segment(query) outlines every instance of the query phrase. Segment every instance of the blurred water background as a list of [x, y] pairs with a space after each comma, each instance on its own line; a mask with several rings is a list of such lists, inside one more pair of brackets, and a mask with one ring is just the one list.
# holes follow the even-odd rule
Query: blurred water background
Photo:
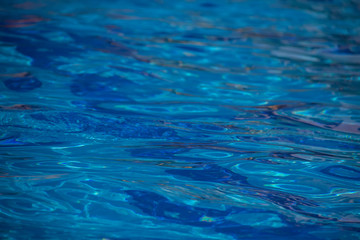
[[355, 0], [306, 0], [214, 1], [190, 0], [186, 1], [138, 0], [67, 1], [43, 0], [30, 1], [2, 0], [0, 4], [0, 178], [0, 239], [225, 239], [259, 240], [310, 239], [360, 239], [360, 162], [360, 2]]

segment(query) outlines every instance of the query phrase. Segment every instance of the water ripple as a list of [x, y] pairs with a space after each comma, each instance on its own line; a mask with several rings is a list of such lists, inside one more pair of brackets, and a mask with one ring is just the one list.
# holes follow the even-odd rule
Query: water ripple
[[0, 178], [0, 239], [9, 239], [239, 239], [358, 239], [360, 218], [360, 107], [360, 47], [360, 5], [354, 0], [207, 1], [86, 1], [5, 1], [0, 2], [0, 88]]

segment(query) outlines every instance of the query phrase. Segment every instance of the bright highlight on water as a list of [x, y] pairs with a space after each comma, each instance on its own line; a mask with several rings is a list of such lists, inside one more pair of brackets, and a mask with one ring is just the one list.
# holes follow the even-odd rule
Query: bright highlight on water
[[3, 0], [0, 4], [0, 154], [0, 239], [92, 239], [123, 240], [127, 239], [246, 240], [339, 240], [360, 239], [360, 4], [357, 0], [277, 0], [243, 1], [161, 0], [45, 1]]

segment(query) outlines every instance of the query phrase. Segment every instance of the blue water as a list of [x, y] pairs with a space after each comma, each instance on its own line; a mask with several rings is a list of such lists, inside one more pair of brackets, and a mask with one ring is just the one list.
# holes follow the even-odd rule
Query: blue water
[[2, 0], [0, 4], [0, 185], [0, 239], [88, 239], [111, 240], [141, 239], [286, 240], [360, 239], [360, 3], [356, 0], [290, 0], [230, 1], [104, 0], [100, 1]]

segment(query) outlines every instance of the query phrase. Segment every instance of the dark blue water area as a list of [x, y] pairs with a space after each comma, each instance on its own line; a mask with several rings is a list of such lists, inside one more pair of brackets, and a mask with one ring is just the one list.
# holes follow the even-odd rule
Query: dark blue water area
[[144, 239], [288, 240], [337, 240], [360, 239], [360, 3], [355, 0], [309, 0], [213, 1], [191, 0], [170, 1], [164, 0], [44, 1], [2, 0], [0, 8], [0, 239], [88, 239], [111, 240]]

